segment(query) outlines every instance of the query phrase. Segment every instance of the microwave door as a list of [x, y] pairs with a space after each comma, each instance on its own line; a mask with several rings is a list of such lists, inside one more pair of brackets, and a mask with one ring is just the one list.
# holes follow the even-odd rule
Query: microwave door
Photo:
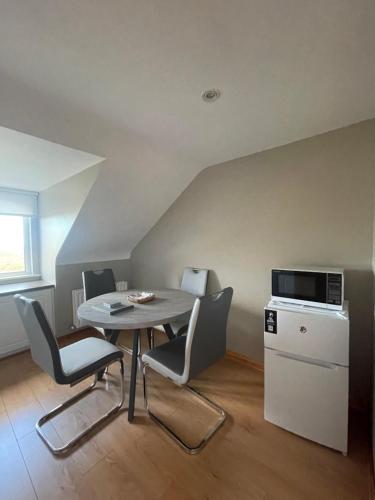
[[302, 271], [280, 270], [272, 270], [272, 296], [276, 299], [283, 299], [292, 302], [305, 304], [313, 302], [319, 304], [326, 305], [327, 297], [327, 274], [320, 272]]

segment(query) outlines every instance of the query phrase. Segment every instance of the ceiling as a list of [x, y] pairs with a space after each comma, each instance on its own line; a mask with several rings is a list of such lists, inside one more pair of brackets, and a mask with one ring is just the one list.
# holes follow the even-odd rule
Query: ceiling
[[[274, 147], [375, 117], [375, 4], [373, 0], [226, 0], [65, 0], [57, 3], [46, 0], [0, 0], [0, 125], [105, 158], [105, 163], [59, 253], [58, 263], [84, 262], [129, 257], [133, 249], [199, 172], [205, 167]], [[214, 103], [204, 103], [200, 94], [208, 88], [219, 88], [223, 96]], [[70, 176], [68, 162], [62, 168], [61, 175]], [[27, 175], [16, 177], [25, 189]], [[8, 167], [2, 163], [0, 169], [0, 178]], [[44, 175], [52, 175], [50, 167]]]
[[60, 145], [0, 126], [0, 186], [30, 190], [39, 192], [102, 161], [104, 158]]
[[[135, 131], [161, 147], [172, 150], [181, 158], [206, 166], [283, 144], [375, 116], [375, 67], [373, 50], [375, 46], [375, 5], [373, 0], [292, 0], [192, 0], [89, 0], [54, 2], [47, 0], [1, 0], [0, 39], [0, 69], [15, 80], [27, 82], [41, 93], [62, 100], [69, 109], [79, 108], [119, 128]], [[204, 89], [218, 87], [223, 95], [216, 103], [204, 103], [200, 96]]]

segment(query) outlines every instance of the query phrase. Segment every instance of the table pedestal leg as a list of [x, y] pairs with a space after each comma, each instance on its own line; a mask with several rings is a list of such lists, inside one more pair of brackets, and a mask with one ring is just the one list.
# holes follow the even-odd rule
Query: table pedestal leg
[[163, 327], [165, 332], [169, 339], [170, 340], [174, 340], [172, 339], [176, 338], [176, 337], [170, 325], [171, 324], [163, 324]]
[[129, 422], [132, 422], [134, 418], [134, 410], [136, 390], [137, 372], [137, 368], [138, 360], [137, 362], [138, 345], [140, 330], [136, 329], [133, 333], [133, 342], [132, 357], [131, 368], [130, 381], [129, 396], [128, 419]]

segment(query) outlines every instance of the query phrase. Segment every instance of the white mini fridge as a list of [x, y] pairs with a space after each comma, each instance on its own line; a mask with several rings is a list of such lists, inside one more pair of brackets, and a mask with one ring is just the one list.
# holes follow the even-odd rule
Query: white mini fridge
[[348, 303], [345, 302], [344, 310], [339, 312], [322, 310], [311, 307], [290, 306], [272, 301], [265, 307], [265, 330], [264, 334], [265, 354], [265, 419], [287, 430], [326, 446], [347, 453], [348, 420], [349, 347], [349, 316]]

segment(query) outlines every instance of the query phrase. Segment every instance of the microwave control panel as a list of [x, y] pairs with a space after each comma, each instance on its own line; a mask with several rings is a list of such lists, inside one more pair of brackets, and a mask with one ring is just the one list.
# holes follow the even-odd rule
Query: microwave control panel
[[342, 305], [342, 275], [340, 274], [329, 273], [327, 281], [327, 303], [335, 305]]

